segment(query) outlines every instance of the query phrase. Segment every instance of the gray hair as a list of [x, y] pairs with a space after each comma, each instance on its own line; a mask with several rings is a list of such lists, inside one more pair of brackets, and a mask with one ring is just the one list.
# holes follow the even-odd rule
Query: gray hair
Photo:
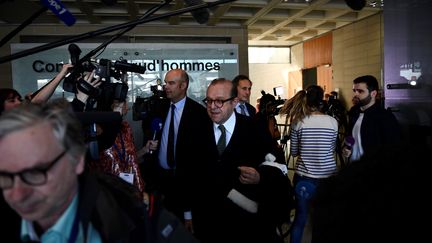
[[68, 101], [64, 99], [54, 99], [48, 103], [40, 105], [31, 103], [22, 105], [3, 113], [0, 117], [0, 141], [5, 136], [11, 133], [25, 129], [41, 123], [47, 122], [51, 125], [54, 136], [58, 141], [60, 146], [71, 156], [78, 159], [78, 158], [86, 153], [86, 145], [82, 131], [81, 124], [76, 117]]

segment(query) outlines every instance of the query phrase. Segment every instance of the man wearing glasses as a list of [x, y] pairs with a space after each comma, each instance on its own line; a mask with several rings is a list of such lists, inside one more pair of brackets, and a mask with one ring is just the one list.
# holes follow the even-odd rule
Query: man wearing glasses
[[258, 215], [258, 197], [260, 186], [260, 174], [257, 169], [259, 164], [263, 162], [269, 149], [262, 145], [262, 140], [252, 120], [243, 115], [237, 114], [234, 110], [239, 100], [237, 96], [237, 89], [230, 80], [222, 79], [214, 79], [208, 87], [206, 97], [203, 101], [206, 105], [208, 115], [213, 122], [206, 128], [208, 151], [207, 155], [203, 162], [204, 167], [200, 182], [207, 186], [207, 190], [201, 194], [197, 200], [201, 202], [194, 216], [197, 227], [196, 232], [203, 242], [272, 242], [270, 238], [263, 239], [263, 230], [260, 226]]
[[[90, 242], [94, 243], [103, 242], [155, 242], [149, 240], [149, 236], [146, 226], [149, 223], [144, 203], [137, 196], [135, 187], [115, 176], [84, 173], [84, 163], [86, 151], [86, 145], [83, 138], [80, 124], [76, 119], [69, 104], [66, 100], [60, 100], [47, 105], [26, 104], [5, 113], [0, 118], [0, 187], [6, 202], [22, 217], [20, 240], [26, 242]], [[6, 232], [7, 242], [12, 242]]]

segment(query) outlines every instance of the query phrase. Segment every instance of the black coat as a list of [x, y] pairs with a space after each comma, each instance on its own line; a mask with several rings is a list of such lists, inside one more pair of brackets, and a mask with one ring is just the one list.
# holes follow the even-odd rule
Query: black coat
[[[361, 126], [361, 144], [363, 148], [365, 154], [371, 152], [371, 150], [375, 149], [381, 146], [392, 145], [396, 145], [401, 142], [402, 138], [400, 127], [398, 122], [393, 114], [389, 111], [380, 106], [380, 105], [377, 101], [376, 103], [364, 111], [364, 115], [363, 120]], [[348, 134], [352, 135], [352, 130], [361, 112], [360, 107], [358, 106], [353, 106], [348, 113], [349, 117], [349, 132]]]
[[264, 161], [265, 156], [271, 149], [263, 142], [262, 133], [257, 127], [253, 120], [236, 113], [236, 122], [233, 134], [222, 155], [219, 155], [216, 144], [213, 127], [213, 123], [209, 125], [205, 131], [207, 135], [207, 156], [203, 157], [201, 168], [200, 178], [197, 182], [194, 205], [193, 215], [195, 231], [202, 242], [261, 242], [264, 237], [263, 230], [260, 226], [259, 218], [257, 213], [250, 213], [237, 205], [227, 198], [228, 193], [233, 189], [238, 191], [253, 201], [258, 202], [260, 194], [260, 185], [245, 185], [240, 183], [239, 178], [240, 172], [237, 166], [248, 166], [256, 168]]

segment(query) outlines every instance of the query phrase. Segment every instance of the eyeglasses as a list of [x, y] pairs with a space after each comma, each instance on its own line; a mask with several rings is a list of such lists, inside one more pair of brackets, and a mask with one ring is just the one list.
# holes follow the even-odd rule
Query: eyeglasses
[[206, 98], [202, 101], [208, 106], [209, 107], [214, 103], [217, 108], [222, 108], [225, 102], [229, 101], [234, 99], [236, 97], [231, 97], [229, 98], [224, 100], [216, 99], [218, 100], [213, 100]]
[[43, 168], [37, 168], [27, 169], [16, 173], [0, 172], [0, 187], [2, 190], [7, 189], [13, 187], [15, 175], [18, 175], [22, 181], [29, 185], [36, 186], [45, 184], [47, 180], [47, 172], [67, 153], [64, 151], [50, 162]]

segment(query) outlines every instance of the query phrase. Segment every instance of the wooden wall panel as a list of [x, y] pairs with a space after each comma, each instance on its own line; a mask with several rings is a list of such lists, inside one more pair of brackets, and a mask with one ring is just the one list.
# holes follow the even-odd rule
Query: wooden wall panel
[[324, 65], [325, 66], [318, 66], [317, 69], [317, 85], [321, 86], [324, 90], [325, 93], [331, 93], [329, 92], [333, 91], [332, 82], [332, 68], [333, 67]]
[[304, 68], [311, 68], [316, 67], [327, 64], [332, 64], [332, 33], [330, 33], [311, 40], [305, 42], [303, 46], [304, 54]]
[[290, 98], [295, 95], [295, 93], [303, 89], [302, 84], [302, 74], [301, 70], [297, 70], [299, 71], [292, 71], [288, 73], [288, 94], [287, 98]]

